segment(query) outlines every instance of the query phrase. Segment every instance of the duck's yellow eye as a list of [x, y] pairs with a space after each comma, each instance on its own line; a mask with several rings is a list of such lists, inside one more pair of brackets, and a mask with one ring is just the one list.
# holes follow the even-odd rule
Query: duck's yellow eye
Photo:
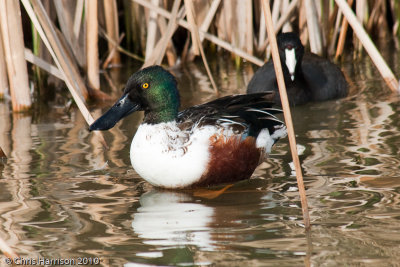
[[142, 88], [147, 89], [149, 86], [149, 84], [147, 83], [143, 83], [142, 86]]

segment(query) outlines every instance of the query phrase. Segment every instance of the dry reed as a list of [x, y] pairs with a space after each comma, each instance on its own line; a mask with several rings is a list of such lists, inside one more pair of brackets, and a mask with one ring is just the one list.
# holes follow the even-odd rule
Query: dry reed
[[398, 93], [399, 89], [399, 85], [398, 81], [391, 70], [388, 66], [383, 58], [370, 38], [365, 30], [357, 19], [350, 7], [345, 0], [334, 0], [338, 4], [349, 23], [353, 28], [355, 33], [366, 50], [377, 68], [381, 74], [384, 80], [392, 91]]
[[99, 63], [98, 42], [98, 17], [97, 12], [98, 8], [97, 1], [86, 0], [86, 23], [87, 27], [86, 36], [86, 44], [87, 66], [87, 73], [89, 86], [93, 89], [98, 90], [100, 89]]
[[[106, 23], [106, 27], [108, 35], [115, 42], [119, 43], [119, 32], [118, 13], [116, 0], [104, 0], [104, 11]], [[120, 64], [121, 62], [120, 55], [113, 42], [108, 42], [108, 48], [112, 57], [111, 63], [115, 64]]]
[[4, 98], [8, 93], [9, 95], [8, 84], [7, 71], [3, 45], [1, 30], [0, 31], [0, 100]]
[[[95, 121], [87, 108], [82, 93], [79, 89], [87, 89], [81, 87], [84, 82], [80, 80], [81, 76], [75, 74], [72, 69], [74, 65], [68, 65], [68, 59], [65, 55], [65, 53], [62, 48], [48, 17], [44, 11], [44, 8], [39, 0], [31, 0], [31, 3], [27, 0], [21, 0], [27, 13], [49, 51], [58, 68], [64, 77], [64, 80], [70, 92], [83, 116], [89, 125], [90, 124]], [[105, 147], [108, 147], [101, 132], [96, 132], [99, 136], [102, 143]]]
[[157, 44], [154, 50], [153, 49], [153, 54], [146, 58], [146, 60], [143, 66], [144, 67], [150, 66], [155, 64], [160, 65], [164, 56], [167, 46], [171, 39], [173, 34], [177, 28], [177, 25], [176, 20], [178, 15], [178, 11], [181, 1], [182, 0], [175, 0], [172, 9], [172, 15], [169, 22], [166, 30], [162, 37]]
[[272, 17], [270, 9], [269, 0], [264, 0], [262, 3], [265, 16], [266, 23], [268, 36], [270, 40], [275, 72], [277, 79], [282, 106], [284, 112], [284, 116], [285, 122], [287, 129], [289, 142], [293, 161], [295, 168], [297, 181], [301, 202], [303, 217], [306, 229], [309, 230], [311, 226], [306, 195], [300, 161], [298, 156], [295, 135], [289, 103], [284, 80], [278, 48], [276, 41], [275, 34], [273, 27]]
[[24, 56], [24, 45], [20, 7], [19, 1], [5, 0], [0, 2], [0, 23], [2, 36], [3, 46], [6, 62], [10, 92], [13, 112], [14, 111], [18, 112], [30, 109], [32, 103], [30, 95], [29, 81], [28, 77], [27, 66]]
[[192, 39], [193, 43], [197, 43], [198, 48], [199, 48], [202, 59], [208, 75], [213, 88], [215, 93], [218, 94], [218, 90], [215, 82], [210, 70], [204, 51], [203, 46], [202, 48], [199, 32], [199, 30], [197, 26], [195, 16], [195, 12], [193, 4], [190, 0], [184, 0], [185, 5], [186, 9], [187, 15], [191, 25], [191, 29]]
[[[346, 18], [343, 18], [341, 29], [339, 37], [336, 51], [335, 58], [336, 59], [343, 53], [344, 45], [348, 27], [348, 22]], [[353, 0], [348, 0], [348, 5], [351, 6], [353, 2]], [[341, 13], [342, 15], [342, 12]]]

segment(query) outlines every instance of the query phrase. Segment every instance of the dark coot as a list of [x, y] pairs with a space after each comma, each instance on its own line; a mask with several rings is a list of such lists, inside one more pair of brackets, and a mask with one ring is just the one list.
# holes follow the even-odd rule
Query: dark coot
[[[304, 54], [304, 48], [297, 34], [289, 32], [280, 34], [277, 39], [278, 47], [289, 100], [291, 105], [299, 105], [304, 104], [310, 101], [323, 101], [331, 99], [335, 99], [347, 96], [348, 92], [347, 83], [343, 74], [337, 66], [326, 59], [311, 53]], [[267, 91], [274, 91], [279, 92], [272, 60], [271, 60], [259, 68], [249, 83], [247, 89], [247, 93], [253, 93]], [[279, 93], [275, 97], [276, 103], [281, 105]]]

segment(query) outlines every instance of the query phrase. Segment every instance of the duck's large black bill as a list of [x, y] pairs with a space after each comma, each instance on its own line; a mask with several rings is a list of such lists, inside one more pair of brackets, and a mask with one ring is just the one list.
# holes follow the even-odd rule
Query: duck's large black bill
[[127, 93], [119, 99], [109, 110], [100, 117], [92, 124], [88, 127], [90, 131], [97, 130], [107, 130], [115, 126], [116, 123], [123, 118], [136, 111], [140, 110], [140, 105], [132, 102], [128, 97]]

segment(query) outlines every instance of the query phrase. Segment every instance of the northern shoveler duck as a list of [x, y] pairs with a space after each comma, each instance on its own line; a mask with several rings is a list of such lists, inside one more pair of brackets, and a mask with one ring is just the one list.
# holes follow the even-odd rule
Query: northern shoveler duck
[[[337, 66], [326, 59], [311, 53], [304, 54], [304, 48], [297, 34], [289, 32], [278, 35], [277, 40], [280, 58], [290, 105], [297, 105], [304, 104], [311, 101], [322, 101], [344, 97], [348, 94], [347, 82], [341, 70]], [[271, 60], [258, 69], [253, 77], [250, 81], [247, 88], [247, 93], [252, 93], [268, 91], [272, 90], [278, 92], [278, 88], [272, 59]], [[275, 99], [276, 103], [280, 105], [280, 96], [277, 92]]]
[[122, 96], [107, 112], [90, 125], [90, 130], [106, 130], [111, 128], [122, 118], [136, 111], [145, 111], [144, 121], [138, 128], [131, 144], [130, 153], [131, 163], [138, 174], [147, 181], [157, 187], [170, 188], [192, 188], [233, 182], [249, 178], [265, 155], [270, 152], [271, 148], [278, 139], [286, 135], [286, 129], [283, 123], [274, 116], [282, 110], [271, 108], [273, 93], [269, 92], [247, 95], [226, 96], [204, 104], [191, 107], [179, 112], [180, 100], [175, 77], [169, 72], [159, 66], [151, 66], [135, 73], [129, 78]]

